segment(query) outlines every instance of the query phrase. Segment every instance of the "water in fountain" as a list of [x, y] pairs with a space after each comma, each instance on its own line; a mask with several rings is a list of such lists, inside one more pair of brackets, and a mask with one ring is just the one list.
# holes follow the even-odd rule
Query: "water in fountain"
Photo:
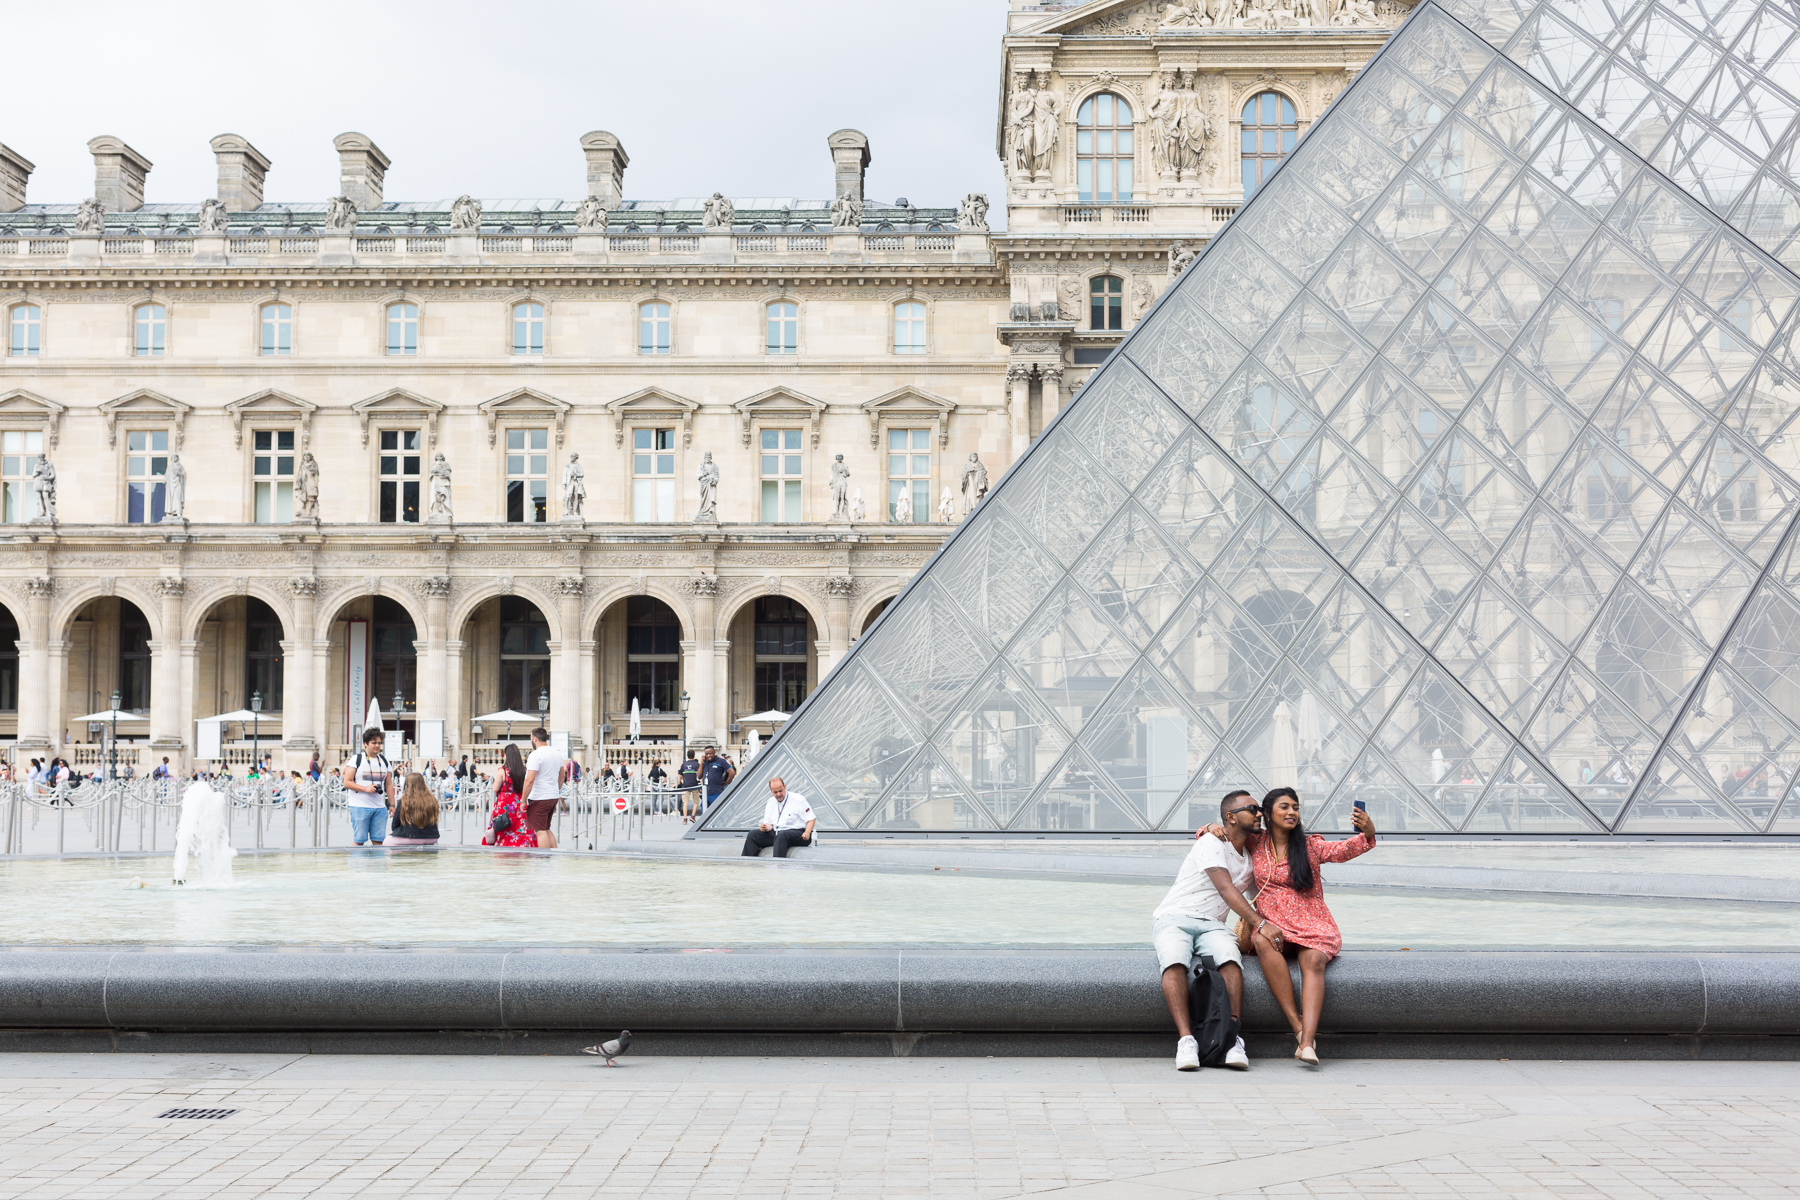
[[183, 794], [172, 873], [174, 882], [181, 885], [187, 882], [189, 856], [193, 857], [197, 865], [197, 883], [204, 887], [230, 887], [233, 882], [232, 859], [237, 853], [230, 843], [227, 803], [229, 799], [204, 782], [196, 781]]

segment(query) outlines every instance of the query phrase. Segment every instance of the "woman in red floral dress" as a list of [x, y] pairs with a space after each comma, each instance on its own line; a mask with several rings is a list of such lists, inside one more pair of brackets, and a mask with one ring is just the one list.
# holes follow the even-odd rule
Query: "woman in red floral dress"
[[[1277, 788], [1263, 800], [1264, 830], [1252, 834], [1248, 845], [1257, 888], [1255, 906], [1265, 919], [1251, 938], [1267, 984], [1293, 1030], [1299, 1044], [1294, 1057], [1314, 1066], [1318, 1063], [1315, 1042], [1323, 1004], [1326, 964], [1341, 951], [1342, 937], [1323, 897], [1322, 863], [1349, 861], [1373, 848], [1376, 841], [1374, 826], [1365, 809], [1353, 809], [1352, 822], [1358, 833], [1349, 839], [1330, 843], [1320, 835], [1308, 835], [1301, 825], [1299, 799], [1291, 788]], [[1301, 1009], [1297, 1011], [1285, 953], [1297, 953], [1303, 981]], [[1294, 852], [1304, 846], [1304, 858]]]
[[[524, 782], [525, 770], [522, 758], [515, 744], [508, 744], [504, 754], [503, 765], [498, 777], [495, 801], [483, 843], [500, 847], [537, 848], [536, 835], [526, 827], [525, 806], [519, 794]], [[496, 833], [493, 825], [503, 816], [511, 822], [504, 831]]]

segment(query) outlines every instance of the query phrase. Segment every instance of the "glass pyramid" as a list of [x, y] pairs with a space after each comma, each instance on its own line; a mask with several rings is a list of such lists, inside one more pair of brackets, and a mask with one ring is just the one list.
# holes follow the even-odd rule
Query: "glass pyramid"
[[1800, 832], [1800, 351], [1799, 12], [1792, 3], [1739, 0], [1425, 0], [1311, 132], [747, 770], [704, 829], [753, 827], [775, 773], [811, 800], [824, 829], [1055, 832], [1186, 830], [1209, 818], [1228, 788], [1297, 785], [1316, 828], [1343, 829], [1358, 798], [1384, 830], [1497, 833]]

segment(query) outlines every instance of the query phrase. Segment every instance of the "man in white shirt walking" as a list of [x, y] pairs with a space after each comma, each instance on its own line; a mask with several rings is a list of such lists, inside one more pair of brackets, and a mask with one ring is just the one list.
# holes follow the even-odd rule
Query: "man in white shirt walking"
[[[1197, 957], [1219, 972], [1227, 991], [1234, 1020], [1242, 1016], [1243, 972], [1236, 938], [1225, 922], [1232, 911], [1249, 920], [1253, 928], [1262, 922], [1245, 893], [1253, 891], [1254, 874], [1246, 849], [1248, 838], [1260, 820], [1260, 808], [1248, 792], [1234, 790], [1221, 801], [1220, 813], [1227, 837], [1198, 836], [1184, 861], [1176, 881], [1154, 913], [1152, 939], [1162, 973], [1162, 989], [1179, 1034], [1175, 1066], [1180, 1070], [1199, 1069], [1198, 1046], [1190, 1023], [1188, 977]], [[1243, 1071], [1249, 1064], [1241, 1036], [1225, 1056], [1225, 1065]]]
[[770, 799], [766, 804], [763, 819], [758, 828], [746, 834], [742, 856], [757, 857], [763, 848], [773, 847], [773, 857], [785, 858], [791, 846], [811, 846], [816, 817], [805, 797], [789, 792], [783, 779], [775, 777], [769, 781]]
[[526, 825], [535, 834], [539, 848], [557, 848], [557, 840], [551, 825], [560, 797], [560, 785], [565, 763], [564, 757], [551, 745], [548, 730], [538, 727], [531, 732], [532, 750], [527, 758], [523, 794], [526, 801]]

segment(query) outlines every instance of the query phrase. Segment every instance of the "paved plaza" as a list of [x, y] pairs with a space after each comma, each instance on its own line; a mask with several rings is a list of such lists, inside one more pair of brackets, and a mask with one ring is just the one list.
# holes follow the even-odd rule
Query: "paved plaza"
[[[1341, 1061], [1313, 1073], [1287, 1061], [1259, 1061], [1249, 1073], [1176, 1074], [1164, 1061], [1088, 1059], [870, 1059], [631, 1057], [616, 1071], [585, 1058], [0, 1054], [0, 1197], [164, 1197], [438, 1196], [1075, 1197], [1110, 1200], [1174, 1200], [1178, 1197], [1699, 1197], [1800, 1196], [1800, 1068], [1784, 1063], [1674, 1063]], [[158, 1119], [175, 1107], [236, 1108], [222, 1120]]]

